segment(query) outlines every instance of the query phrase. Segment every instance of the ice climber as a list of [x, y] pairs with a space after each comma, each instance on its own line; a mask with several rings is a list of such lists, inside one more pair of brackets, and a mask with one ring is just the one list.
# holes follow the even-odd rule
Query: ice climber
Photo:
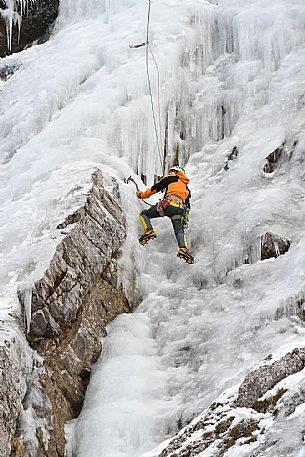
[[143, 192], [137, 190], [136, 194], [139, 199], [146, 199], [158, 192], [165, 191], [164, 196], [158, 204], [152, 206], [148, 209], [141, 212], [139, 216], [144, 232], [139, 239], [140, 244], [144, 245], [150, 240], [156, 238], [156, 230], [153, 229], [150, 219], [166, 216], [171, 219], [178, 245], [178, 251], [177, 256], [189, 263], [194, 263], [194, 259], [188, 248], [186, 238], [184, 231], [184, 224], [188, 217], [188, 213], [190, 209], [190, 201], [191, 193], [188, 187], [189, 179], [186, 177], [184, 169], [178, 166], [171, 167], [167, 176], [165, 176], [155, 184]]

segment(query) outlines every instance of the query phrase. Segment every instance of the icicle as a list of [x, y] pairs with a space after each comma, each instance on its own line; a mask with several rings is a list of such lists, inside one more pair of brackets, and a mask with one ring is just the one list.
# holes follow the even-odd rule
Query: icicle
[[[18, 25], [18, 44], [20, 39], [22, 16], [27, 9], [29, 3], [33, 3], [37, 0], [4, 0], [5, 5], [7, 9], [0, 9], [0, 14], [3, 18], [5, 22], [6, 26], [7, 42], [7, 47], [9, 51], [12, 51], [13, 25]], [[17, 10], [20, 5], [20, 15]]]
[[7, 42], [7, 46], [10, 51], [11, 49], [12, 38], [13, 18], [14, 14], [15, 2], [14, 0], [5, 0], [6, 7], [5, 11], [1, 9], [1, 14], [5, 22], [6, 26]]
[[274, 246], [275, 250], [276, 257], [279, 257], [280, 255], [280, 251], [279, 246], [277, 241], [273, 241]]
[[258, 247], [258, 259], [261, 260], [262, 260], [262, 245], [263, 241], [261, 236], [260, 238], [259, 236], [257, 245]]
[[26, 327], [27, 333], [28, 333], [30, 329], [31, 319], [31, 314], [32, 296], [32, 290], [33, 289], [29, 288], [25, 290], [24, 295], [24, 308], [26, 319]]
[[19, 16], [18, 25], [18, 44], [20, 43], [21, 29], [21, 25], [22, 21], [21, 16]]
[[32, 294], [32, 288], [28, 287], [26, 287], [18, 292], [19, 299], [21, 306], [23, 318], [23, 323], [27, 333], [28, 333], [30, 329], [31, 319]]

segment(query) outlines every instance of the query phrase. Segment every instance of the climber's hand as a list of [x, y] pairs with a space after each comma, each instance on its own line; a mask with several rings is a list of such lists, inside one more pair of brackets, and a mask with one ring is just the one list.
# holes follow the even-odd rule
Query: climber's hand
[[136, 194], [139, 199], [141, 199], [141, 196], [142, 192], [140, 191], [136, 191]]

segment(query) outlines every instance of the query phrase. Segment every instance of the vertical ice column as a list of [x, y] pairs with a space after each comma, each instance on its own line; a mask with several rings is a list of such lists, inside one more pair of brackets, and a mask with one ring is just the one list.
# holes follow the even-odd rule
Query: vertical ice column
[[[170, 101], [167, 112], [168, 135], [167, 140], [168, 150], [168, 156], [176, 162], [185, 163], [193, 152], [199, 151], [203, 145], [211, 141], [217, 141], [229, 136], [238, 117], [238, 107], [236, 106], [235, 95], [230, 89], [222, 74], [222, 69], [228, 69], [233, 58], [234, 45], [232, 19], [231, 14], [224, 14], [221, 9], [209, 5], [205, 5], [201, 8], [196, 9], [189, 19], [190, 32], [184, 36], [181, 48], [179, 75], [177, 79], [177, 96]], [[223, 74], [227, 77], [227, 72]]]
[[[38, 0], [3, 0], [6, 7], [5, 9], [0, 9], [0, 14], [3, 18], [6, 24], [7, 46], [10, 52], [12, 49], [13, 25], [18, 25], [18, 43], [20, 39], [21, 24], [22, 22], [22, 16], [27, 13], [29, 3], [34, 3]], [[19, 7], [20, 12], [21, 13], [17, 12]]]
[[[10, 52], [12, 48], [12, 44], [13, 26], [18, 24], [18, 42], [20, 37], [21, 21], [21, 15], [17, 12], [18, 2], [15, 0], [5, 0], [6, 9], [0, 9], [0, 13], [4, 20], [6, 24], [7, 46]], [[25, 0], [22, 0], [22, 4], [24, 8]]]

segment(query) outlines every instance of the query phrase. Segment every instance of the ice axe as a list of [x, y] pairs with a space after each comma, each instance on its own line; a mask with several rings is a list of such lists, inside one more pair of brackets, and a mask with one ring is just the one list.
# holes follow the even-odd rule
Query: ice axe
[[[137, 191], [141, 191], [139, 189], [139, 187], [137, 183], [132, 177], [133, 176], [129, 176], [126, 182], [128, 184], [129, 182], [133, 182], [135, 186]], [[144, 203], [150, 206], [153, 206], [144, 200], [142, 200]]]
[[129, 176], [126, 182], [128, 184], [130, 181], [134, 183], [135, 186], [137, 191], [139, 191], [139, 189], [138, 185], [134, 179], [133, 180], [132, 176]]

